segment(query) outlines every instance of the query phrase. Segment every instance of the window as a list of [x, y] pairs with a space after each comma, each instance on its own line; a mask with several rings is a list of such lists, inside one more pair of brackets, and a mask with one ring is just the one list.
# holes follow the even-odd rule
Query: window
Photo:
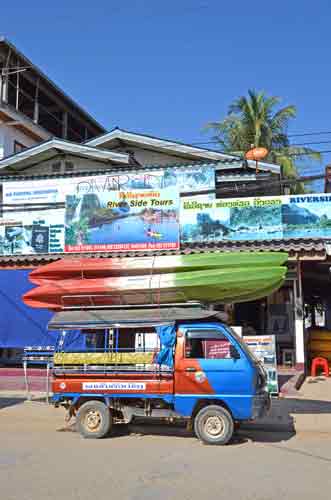
[[82, 330], [82, 333], [86, 334], [86, 347], [91, 350], [93, 350], [104, 349], [105, 345], [105, 330]]
[[20, 152], [28, 148], [26, 147], [28, 146], [26, 146], [19, 142], [15, 140], [14, 143], [14, 152], [15, 154]]
[[60, 173], [61, 169], [61, 163], [59, 160], [58, 162], [54, 162], [51, 166], [52, 170], [52, 173]]
[[66, 172], [70, 172], [74, 171], [74, 165], [73, 163], [69, 161], [65, 161], [65, 170]]
[[227, 337], [218, 331], [212, 330], [193, 330], [188, 332], [185, 345], [185, 357], [188, 358], [217, 359], [227, 359], [240, 357], [238, 352], [231, 342], [229, 341]]

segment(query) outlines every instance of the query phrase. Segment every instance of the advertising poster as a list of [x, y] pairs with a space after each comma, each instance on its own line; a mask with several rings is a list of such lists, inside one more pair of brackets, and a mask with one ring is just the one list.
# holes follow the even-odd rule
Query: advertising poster
[[[65, 208], [59, 208], [41, 210], [33, 209], [27, 206], [33, 204], [63, 202], [64, 200], [61, 190], [62, 183], [57, 180], [44, 180], [40, 181], [9, 182], [3, 184], [3, 203], [10, 206], [3, 211], [3, 216], [0, 220], [0, 253], [4, 255], [50, 253], [60, 253], [64, 251], [65, 226], [64, 228]], [[10, 205], [19, 205], [25, 203], [24, 211], [8, 211], [11, 209]]]
[[331, 195], [325, 194], [312, 194], [308, 195], [295, 195], [282, 197], [282, 214], [283, 238], [287, 239], [296, 238], [331, 238]]
[[147, 190], [138, 189], [130, 191], [102, 191], [87, 192], [81, 191], [74, 195], [68, 195], [66, 201], [66, 216], [65, 223], [66, 227], [65, 246], [65, 252], [103, 251], [143, 250], [164, 249], [179, 249], [179, 201], [178, 194], [175, 189]]
[[280, 239], [307, 238], [331, 238], [331, 196], [323, 194], [315, 195], [297, 195], [273, 197], [260, 197], [206, 200], [200, 200], [196, 197], [183, 198], [181, 204], [180, 220], [181, 224], [181, 242], [215, 242], [224, 240], [233, 241], [250, 241]]
[[106, 175], [88, 176], [66, 179], [60, 179], [63, 192], [69, 195], [67, 185], [68, 181], [71, 186], [71, 193], [85, 191], [83, 192], [125, 191], [129, 191], [137, 189], [159, 189], [159, 190], [171, 188], [176, 189], [179, 193], [209, 190], [215, 189], [215, 169], [211, 166], [190, 166], [186, 167], [166, 167], [162, 170], [138, 171], [116, 174], [110, 172]]
[[39, 211], [15, 212], [0, 219], [0, 254], [5, 255], [15, 255], [19, 254], [24, 255], [50, 253], [58, 253], [64, 251], [64, 209], [55, 211]]
[[278, 394], [279, 390], [278, 383], [277, 369], [276, 352], [275, 335], [266, 335], [264, 336], [244, 336], [243, 339], [247, 345], [253, 353], [257, 359], [261, 361], [267, 373], [267, 381], [268, 391], [273, 394]]
[[[103, 175], [24, 181], [7, 182], [3, 184], [3, 203], [7, 205], [25, 205], [24, 210], [9, 212], [6, 208], [0, 221], [0, 253], [8, 255], [16, 254], [52, 253], [118, 250], [177, 249], [179, 245], [179, 192], [188, 192], [215, 189], [215, 171], [213, 166], [189, 166], [174, 168], [166, 167], [161, 170], [139, 171], [117, 174], [112, 172]], [[66, 208], [51, 208], [38, 211], [36, 206], [30, 208], [26, 206], [41, 203], [64, 203]], [[213, 194], [208, 197], [213, 200]]]
[[164, 168], [163, 184], [160, 187], [168, 188], [166, 187], [176, 187], [180, 193], [211, 190], [215, 189], [215, 168], [212, 166], [205, 165], [203, 166], [192, 166], [176, 168]]

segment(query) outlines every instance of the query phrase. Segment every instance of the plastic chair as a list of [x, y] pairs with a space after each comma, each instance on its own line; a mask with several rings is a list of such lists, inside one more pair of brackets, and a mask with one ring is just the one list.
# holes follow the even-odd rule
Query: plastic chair
[[329, 368], [328, 361], [326, 358], [320, 357], [316, 357], [312, 359], [311, 374], [312, 377], [316, 377], [318, 368], [322, 368], [322, 374], [323, 374], [328, 377], [329, 375]]

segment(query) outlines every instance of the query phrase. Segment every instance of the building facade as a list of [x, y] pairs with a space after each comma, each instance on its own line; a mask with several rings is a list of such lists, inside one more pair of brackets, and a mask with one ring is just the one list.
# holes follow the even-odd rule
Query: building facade
[[[9, 42], [0, 39], [0, 175], [2, 212], [0, 222], [3, 227], [17, 215], [17, 209], [6, 195], [8, 183], [16, 183], [24, 187], [23, 192], [36, 182], [71, 184], [82, 178], [93, 178], [93, 182], [105, 175], [112, 182], [110, 191], [120, 191], [129, 178], [134, 178], [131, 187], [144, 180], [146, 188], [151, 177], [157, 180], [166, 171], [171, 186], [174, 178], [180, 178], [185, 170], [190, 179], [179, 197], [206, 196], [217, 200], [246, 197], [277, 196], [282, 195], [281, 172], [278, 165], [260, 162], [257, 171], [255, 163], [216, 151], [116, 128], [108, 132], [68, 97]], [[304, 238], [262, 238], [232, 241], [227, 238], [207, 238], [197, 241], [180, 241], [176, 248], [152, 250], [156, 254], [249, 251], [284, 251], [289, 253], [287, 280], [279, 292], [263, 300], [231, 306], [232, 323], [257, 334], [276, 334], [278, 363], [301, 371], [309, 359], [307, 352], [305, 309], [309, 306], [311, 317], [317, 293], [324, 289], [318, 303], [326, 303], [328, 287], [320, 285], [328, 265], [329, 247], [327, 238], [310, 237], [308, 232]], [[11, 250], [8, 246], [0, 254], [0, 302], [3, 313], [0, 323], [0, 336], [3, 362], [17, 362], [13, 348], [21, 347], [28, 338], [23, 332], [32, 332], [33, 340], [42, 344], [52, 341], [47, 332], [48, 313], [28, 309], [22, 304], [21, 295], [29, 288], [28, 273], [38, 266], [69, 255], [53, 242], [54, 252], [34, 248], [33, 252]], [[91, 257], [130, 256], [150, 255], [151, 250], [86, 251], [80, 254]], [[38, 221], [29, 222], [29, 230], [34, 226], [41, 226], [40, 202], [24, 203], [23, 211], [38, 211]], [[200, 186], [199, 180], [212, 171], [213, 184]], [[56, 233], [59, 229], [52, 229], [49, 240], [57, 240]], [[53, 209], [55, 205], [46, 198], [45, 209]], [[15, 233], [9, 228], [8, 236]], [[57, 209], [64, 210], [60, 203]]]
[[4, 38], [0, 38], [0, 158], [11, 155], [53, 137], [62, 138], [80, 143], [105, 132], [104, 128], [68, 96], [11, 43]]

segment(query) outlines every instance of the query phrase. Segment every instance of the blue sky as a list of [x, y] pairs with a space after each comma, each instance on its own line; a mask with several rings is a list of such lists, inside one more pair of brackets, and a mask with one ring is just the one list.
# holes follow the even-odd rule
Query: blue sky
[[[261, 89], [284, 98], [284, 104], [296, 104], [298, 115], [288, 131], [294, 134], [324, 131], [331, 131], [331, 69], [330, 62], [331, 36], [330, 32], [331, 4], [328, 0], [279, 0], [275, 2], [238, 0], [231, 2], [216, 0], [134, 0], [82, 2], [77, 0], [49, 2], [35, 0], [31, 2], [6, 2], [1, 8], [3, 34], [9, 39], [51, 78], [107, 128], [116, 126], [191, 143], [210, 140], [201, 130], [205, 123], [223, 118], [231, 101], [251, 88]], [[317, 149], [331, 150], [331, 134], [321, 136], [293, 137], [293, 142], [330, 141], [330, 143], [311, 145]], [[331, 155], [326, 155], [323, 162], [329, 161]]]

